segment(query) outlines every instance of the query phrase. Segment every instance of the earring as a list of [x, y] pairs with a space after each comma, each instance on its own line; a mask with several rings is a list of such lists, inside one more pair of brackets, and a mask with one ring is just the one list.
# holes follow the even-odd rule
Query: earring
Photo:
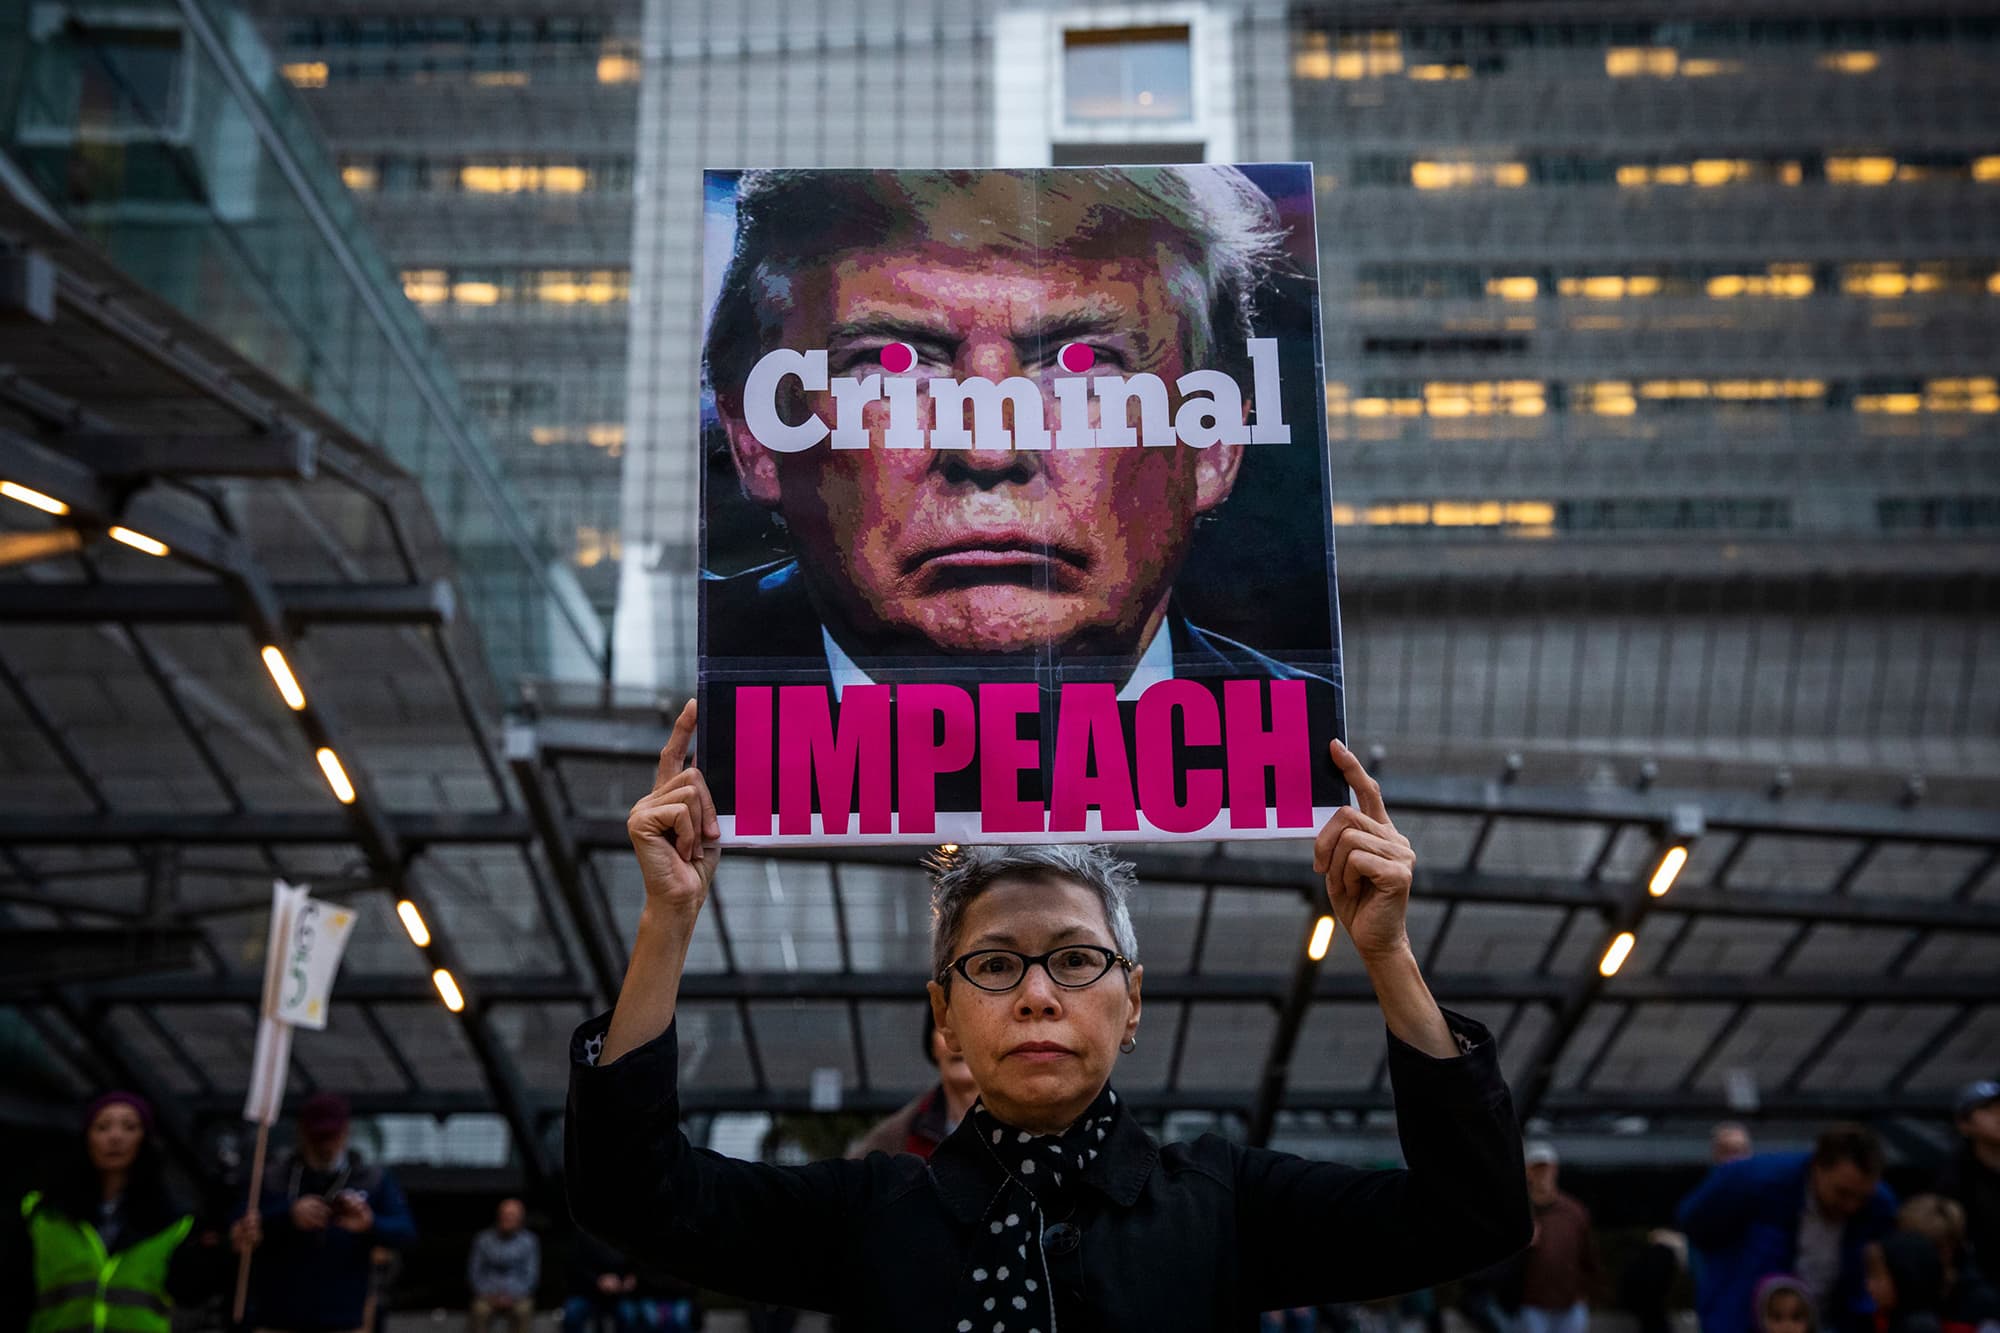
[[1118, 1049], [1123, 1053], [1129, 1054], [1135, 1050], [1137, 1045], [1136, 1034], [1127, 1038], [1120, 1044]]

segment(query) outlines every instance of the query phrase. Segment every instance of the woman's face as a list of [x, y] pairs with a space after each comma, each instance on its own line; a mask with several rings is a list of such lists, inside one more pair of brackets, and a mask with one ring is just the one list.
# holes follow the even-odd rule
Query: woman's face
[[[1004, 1122], [1039, 1132], [1059, 1132], [1080, 1116], [1108, 1080], [1122, 1041], [1137, 1033], [1142, 969], [1113, 967], [1094, 984], [1076, 990], [1057, 986], [1043, 966], [1034, 966], [1013, 990], [1002, 993], [982, 991], [954, 972], [948, 987], [932, 982], [930, 992], [937, 1027], [949, 1048], [964, 1055], [987, 1107]], [[1084, 886], [1059, 880], [1001, 878], [972, 901], [965, 913], [952, 958], [982, 949], [1005, 947], [1032, 956], [1061, 945], [1083, 943], [1117, 950], [1099, 897]]]
[[99, 1111], [87, 1129], [87, 1149], [93, 1166], [101, 1172], [129, 1169], [136, 1158], [144, 1134], [142, 1122], [133, 1107], [122, 1103], [112, 1103]]
[[1763, 1333], [1811, 1333], [1811, 1324], [1805, 1302], [1798, 1293], [1786, 1289], [1772, 1293], [1766, 1303], [1763, 1322]]

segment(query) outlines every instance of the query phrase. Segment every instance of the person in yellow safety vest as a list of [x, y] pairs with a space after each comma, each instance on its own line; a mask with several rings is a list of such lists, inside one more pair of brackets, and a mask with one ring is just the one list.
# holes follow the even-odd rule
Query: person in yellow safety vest
[[163, 1157], [153, 1136], [151, 1106], [136, 1094], [112, 1091], [88, 1107], [81, 1150], [46, 1190], [31, 1191], [0, 1219], [0, 1333], [170, 1333], [174, 1301], [197, 1291], [209, 1277], [198, 1247], [184, 1244], [195, 1224], [191, 1213], [173, 1202], [165, 1180]]

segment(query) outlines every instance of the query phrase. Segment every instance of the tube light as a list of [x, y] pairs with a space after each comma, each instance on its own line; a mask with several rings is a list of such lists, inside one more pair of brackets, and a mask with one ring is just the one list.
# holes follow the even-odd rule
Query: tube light
[[412, 941], [420, 948], [427, 948], [431, 942], [431, 935], [417, 907], [412, 901], [405, 899], [397, 903], [396, 911]]
[[0, 495], [55, 516], [67, 515], [70, 507], [60, 500], [11, 481], [0, 481]]
[[1635, 935], [1629, 931], [1621, 933], [1612, 941], [1599, 965], [1600, 974], [1604, 977], [1609, 978], [1615, 975], [1631, 952], [1636, 942]]
[[279, 647], [266, 645], [261, 651], [262, 658], [280, 693], [289, 708], [295, 711], [302, 711], [306, 706], [305, 696]]
[[338, 800], [344, 804], [352, 804], [356, 798], [356, 793], [338, 757], [331, 748], [321, 747], [316, 752], [317, 760]]
[[1657, 898], [1665, 896], [1674, 885], [1689, 856], [1688, 847], [1676, 844], [1665, 852], [1649, 883], [1648, 889], [1651, 896]]
[[170, 552], [167, 546], [153, 538], [123, 526], [113, 526], [108, 529], [108, 535], [113, 539], [151, 556], [160, 557], [167, 556]]
[[455, 1014], [464, 1009], [464, 998], [455, 980], [447, 969], [439, 968], [432, 973], [432, 979], [447, 1009]]
[[1329, 915], [1322, 915], [1317, 921], [1309, 942], [1307, 951], [1309, 959], [1316, 963], [1322, 961], [1326, 956], [1335, 931], [1335, 919]]

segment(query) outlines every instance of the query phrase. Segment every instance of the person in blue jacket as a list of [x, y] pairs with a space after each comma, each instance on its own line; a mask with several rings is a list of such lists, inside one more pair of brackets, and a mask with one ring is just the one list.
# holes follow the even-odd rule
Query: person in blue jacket
[[405, 1249], [415, 1240], [416, 1228], [404, 1195], [392, 1171], [364, 1160], [348, 1145], [350, 1113], [346, 1100], [334, 1094], [319, 1092], [301, 1106], [297, 1150], [267, 1171], [259, 1204], [232, 1227], [236, 1245], [253, 1247], [250, 1328], [295, 1333], [338, 1333], [363, 1328], [372, 1276], [375, 1248]]
[[1863, 1258], [1865, 1247], [1895, 1229], [1896, 1199], [1882, 1182], [1883, 1153], [1874, 1133], [1857, 1124], [1836, 1124], [1824, 1129], [1811, 1153], [1762, 1154], [1720, 1165], [1679, 1205], [1679, 1225], [1700, 1257], [1697, 1307], [1703, 1333], [1757, 1333], [1752, 1300], [1759, 1280], [1773, 1273], [1796, 1274], [1811, 1293], [1830, 1333], [1873, 1328]]

